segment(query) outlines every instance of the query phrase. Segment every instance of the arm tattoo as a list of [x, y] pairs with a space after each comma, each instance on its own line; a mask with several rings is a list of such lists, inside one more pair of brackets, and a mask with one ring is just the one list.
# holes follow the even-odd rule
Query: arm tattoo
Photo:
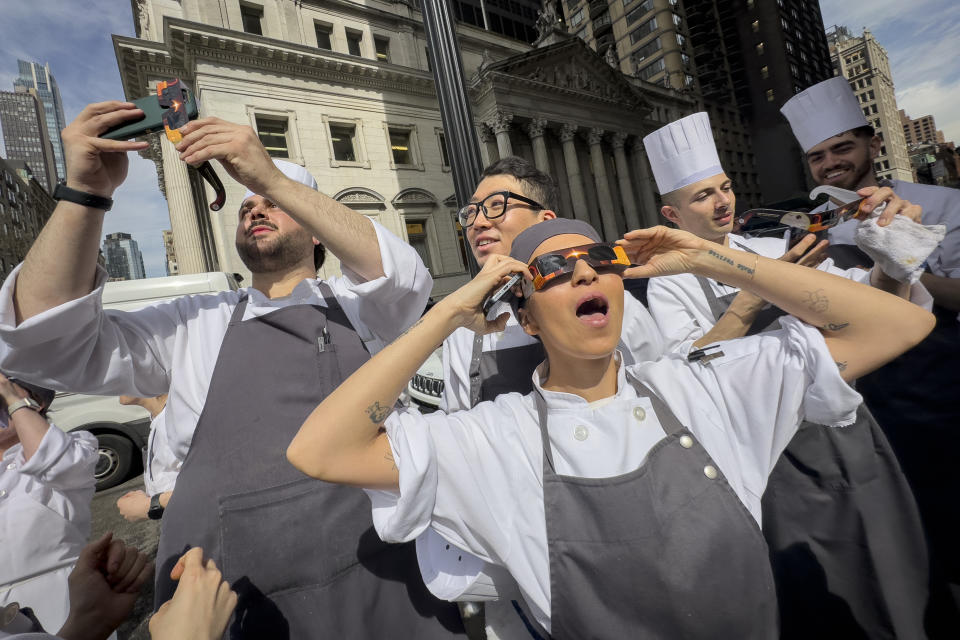
[[712, 249], [708, 250], [708, 255], [709, 255], [715, 258], [732, 266], [735, 264], [733, 260], [720, 254]]
[[417, 327], [424, 321], [422, 317], [412, 325], [400, 334], [397, 339], [404, 337], [406, 335], [412, 331]]
[[738, 269], [743, 271], [752, 276], [753, 276], [754, 272], [755, 272], [754, 268], [738, 263], [736, 265]]
[[838, 368], [839, 372], [844, 372], [848, 365], [846, 361], [837, 361], [836, 364]]
[[381, 424], [388, 416], [392, 411], [392, 407], [388, 406], [384, 406], [379, 403], [379, 401], [376, 401], [368, 407], [367, 406], [366, 412], [374, 424]]
[[818, 312], [824, 312], [828, 310], [829, 306], [829, 301], [823, 289], [819, 289], [815, 291], [804, 291], [804, 298], [803, 302], [811, 311]]
[[837, 323], [831, 323], [833, 322], [825, 324], [823, 328], [827, 330], [834, 331], [838, 331], [843, 329], [849, 326], [849, 322]]
[[384, 460], [388, 461], [391, 465], [391, 470], [398, 471], [398, 467], [396, 465], [394, 457], [392, 452], [387, 452], [384, 456]]

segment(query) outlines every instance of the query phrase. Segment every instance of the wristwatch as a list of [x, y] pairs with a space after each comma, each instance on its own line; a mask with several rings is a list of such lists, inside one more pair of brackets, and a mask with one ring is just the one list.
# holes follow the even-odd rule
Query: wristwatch
[[165, 508], [160, 503], [160, 495], [159, 493], [152, 496], [150, 500], [150, 506], [147, 513], [147, 517], [152, 520], [159, 520], [162, 518]]
[[8, 415], [12, 416], [13, 413], [18, 410], [24, 408], [29, 408], [39, 413], [41, 410], [41, 406], [28, 396], [10, 404], [7, 409]]
[[63, 182], [59, 182], [56, 186], [51, 196], [56, 200], [64, 200], [92, 208], [108, 211], [112, 208], [113, 202], [111, 198], [96, 195], [67, 187]]

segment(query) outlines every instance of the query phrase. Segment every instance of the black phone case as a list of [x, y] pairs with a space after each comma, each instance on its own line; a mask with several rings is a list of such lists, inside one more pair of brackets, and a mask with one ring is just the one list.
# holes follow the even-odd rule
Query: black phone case
[[[160, 106], [157, 94], [148, 96], [132, 102], [145, 112], [144, 118], [115, 127], [101, 134], [101, 138], [116, 140], [124, 140], [152, 133], [165, 131], [162, 120], [165, 109]], [[188, 118], [192, 120], [198, 117], [198, 109], [192, 90], [185, 89], [187, 96], [186, 107]]]

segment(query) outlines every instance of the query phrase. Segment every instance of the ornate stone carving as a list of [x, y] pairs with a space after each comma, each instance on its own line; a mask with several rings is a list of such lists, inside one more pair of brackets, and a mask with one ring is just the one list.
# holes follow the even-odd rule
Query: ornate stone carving
[[612, 145], [614, 149], [621, 149], [625, 148], [627, 139], [629, 138], [629, 134], [621, 131], [622, 132], [615, 132], [612, 137]]
[[492, 118], [485, 123], [497, 134], [509, 132], [514, 115], [511, 113], [501, 111], [497, 111]]
[[146, 39], [150, 38], [150, 24], [151, 26], [149, 10], [146, 0], [136, 0], [137, 10], [137, 31], [138, 37]]
[[398, 193], [391, 202], [394, 206], [413, 205], [434, 205], [437, 199], [428, 191], [418, 188], [407, 188]]
[[600, 127], [592, 127], [589, 131], [587, 135], [588, 143], [592, 146], [601, 144], [603, 140], [604, 134], [606, 133], [604, 129]]
[[487, 124], [483, 123], [478, 126], [478, 135], [481, 142], [486, 143], [494, 143], [495, 139], [494, 135]]
[[535, 25], [538, 35], [538, 39], [546, 37], [553, 29], [558, 26], [559, 18], [555, 4], [555, 0], [543, 0]]
[[578, 125], [574, 123], [563, 123], [560, 130], [560, 138], [562, 143], [573, 141], [579, 129]]
[[543, 136], [547, 126], [548, 122], [546, 118], [535, 117], [526, 125], [527, 133], [531, 139]]
[[604, 58], [608, 65], [615, 69], [619, 69], [619, 60], [615, 46], [611, 44], [608, 48], [605, 54]]

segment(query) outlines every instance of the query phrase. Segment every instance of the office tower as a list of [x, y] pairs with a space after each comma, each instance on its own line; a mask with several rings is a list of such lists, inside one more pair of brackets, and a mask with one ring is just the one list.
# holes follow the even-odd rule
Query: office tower
[[106, 235], [103, 245], [103, 251], [106, 263], [106, 268], [111, 279], [116, 280], [125, 280], [138, 279], [146, 277], [142, 256], [137, 243], [130, 234], [119, 232]]
[[842, 26], [832, 26], [827, 33], [833, 67], [839, 75], [845, 77], [856, 94], [866, 118], [882, 141], [880, 154], [873, 162], [878, 179], [896, 179], [913, 182], [913, 175], [902, 124], [896, 101], [892, 76], [886, 50], [878, 43], [869, 30], [865, 29], [860, 37], [853, 36], [847, 28]]
[[18, 60], [19, 76], [14, 82], [14, 92], [25, 92], [34, 88], [43, 106], [47, 135], [52, 148], [55, 161], [57, 180], [66, 180], [66, 170], [61, 133], [67, 124], [63, 110], [62, 101], [58, 86], [48, 64]]
[[924, 143], [945, 143], [943, 131], [937, 130], [935, 120], [932, 115], [928, 115], [915, 119], [910, 118], [901, 108], [899, 113], [905, 139], [907, 146]]
[[2, 126], [7, 158], [13, 160], [22, 160], [28, 165], [33, 176], [48, 192], [52, 192], [57, 179], [55, 158], [46, 127], [43, 105], [35, 89], [31, 89], [21, 92], [0, 92], [0, 126]]
[[34, 177], [28, 165], [22, 160], [5, 160], [0, 157], [0, 283], [20, 261], [21, 262], [55, 207], [55, 202]]
[[171, 230], [164, 230], [162, 233], [165, 251], [165, 255], [166, 275], [170, 276], [179, 274], [179, 269], [174, 242], [173, 233]]

